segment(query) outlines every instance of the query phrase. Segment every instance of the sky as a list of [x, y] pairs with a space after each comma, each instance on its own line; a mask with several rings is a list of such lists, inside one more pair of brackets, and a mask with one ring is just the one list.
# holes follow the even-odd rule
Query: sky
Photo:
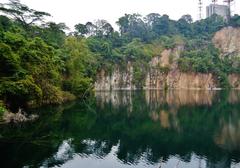
[[[31, 8], [42, 11], [44, 11], [49, 13], [53, 16], [47, 19], [50, 21], [53, 21], [57, 23], [62, 22], [66, 23], [67, 26], [73, 29], [74, 25], [78, 23], [85, 23], [89, 21], [93, 22], [98, 19], [104, 19], [111, 23], [115, 29], [117, 27], [115, 22], [122, 16], [126, 13], [132, 14], [133, 13], [138, 13], [144, 16], [150, 13], [158, 13], [162, 15], [165, 14], [169, 15], [171, 19], [179, 19], [182, 15], [186, 14], [190, 14], [194, 20], [200, 19], [199, 18], [198, 0], [140, 0], [21, 0], [22, 3], [25, 4]], [[235, 13], [240, 13], [240, 0], [236, 0], [232, 7]], [[206, 10], [206, 6], [212, 1], [210, 0], [203, 0], [203, 17], [205, 17]], [[0, 0], [2, 4], [9, 1], [7, 0]], [[218, 0], [220, 5], [223, 0]]]

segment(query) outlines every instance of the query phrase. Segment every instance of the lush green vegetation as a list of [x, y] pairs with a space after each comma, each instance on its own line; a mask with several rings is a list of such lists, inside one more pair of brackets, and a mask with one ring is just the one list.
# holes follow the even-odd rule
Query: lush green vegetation
[[[0, 98], [8, 108], [15, 112], [19, 107], [25, 108], [45, 104], [58, 104], [76, 97], [84, 97], [91, 92], [98, 68], [106, 68], [110, 73], [116, 63], [121, 67], [126, 67], [128, 61], [133, 62], [134, 70], [134, 81], [143, 81], [148, 65], [146, 62], [150, 61], [151, 57], [158, 55], [166, 48], [170, 49], [180, 44], [185, 46], [186, 50], [178, 61], [180, 69], [185, 72], [189, 71], [200, 72], [213, 72], [220, 76], [220, 82], [222, 86], [226, 86], [226, 74], [233, 72], [239, 72], [239, 64], [236, 65], [236, 60], [222, 60], [218, 58], [219, 52], [209, 42], [214, 33], [223, 27], [229, 25], [236, 26], [240, 25], [240, 16], [234, 16], [229, 23], [224, 22], [223, 18], [215, 15], [204, 20], [193, 22], [191, 15], [185, 15], [176, 21], [171, 19], [166, 15], [160, 15], [156, 13], [152, 13], [144, 17], [138, 14], [127, 14], [118, 19], [119, 32], [114, 30], [110, 23], [105, 20], [99, 20], [94, 23], [88, 22], [85, 24], [80, 23], [75, 25], [75, 31], [68, 34], [65, 33], [67, 26], [63, 23], [44, 22], [46, 17], [51, 16], [48, 13], [31, 9], [17, 0], [10, 0], [10, 2], [5, 4], [0, 4], [0, 11], [4, 13], [0, 18], [0, 62], [1, 66], [0, 73]], [[165, 67], [160, 67], [163, 72], [166, 73], [170, 70]]]
[[3, 102], [0, 101], [0, 117], [1, 119], [3, 115], [6, 111], [7, 113], [7, 110], [4, 105]]
[[0, 70], [0, 99], [3, 100], [7, 107], [14, 111], [20, 107], [24, 108], [44, 104], [58, 104], [72, 99], [76, 96], [81, 97], [89, 87], [96, 68], [95, 63], [96, 63], [94, 55], [90, 50], [85, 39], [72, 36], [67, 37], [64, 31], [67, 27], [63, 24], [49, 23], [43, 23], [39, 25], [33, 23], [41, 21], [50, 14], [33, 10], [22, 4], [18, 1], [14, 0], [7, 4], [6, 4], [0, 9], [7, 14], [0, 17], [0, 62], [2, 66]]

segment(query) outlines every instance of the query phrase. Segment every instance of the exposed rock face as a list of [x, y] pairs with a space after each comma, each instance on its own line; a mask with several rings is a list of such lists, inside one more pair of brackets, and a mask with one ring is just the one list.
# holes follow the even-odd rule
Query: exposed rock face
[[206, 90], [209, 89], [213, 89], [217, 88], [217, 86], [212, 74], [191, 73], [182, 73], [178, 71], [174, 72], [171, 72], [167, 75], [155, 73], [151, 73], [146, 81], [146, 85], [145, 89], [166, 89], [164, 88], [173, 89], [202, 89]]
[[[180, 56], [180, 53], [184, 50], [184, 46], [180, 45], [173, 49], [165, 49], [159, 56], [153, 57], [149, 64], [149, 69], [146, 75], [143, 88], [147, 90], [154, 89], [188, 89], [207, 90], [218, 89], [219, 87], [217, 80], [218, 77], [210, 73], [205, 74], [201, 73], [184, 73], [179, 71], [177, 61]], [[133, 82], [133, 68], [131, 63], [129, 62], [126, 69], [122, 71], [116, 64], [116, 66], [111, 74], [102, 70], [98, 74], [96, 83], [95, 84], [95, 90], [101, 91], [106, 90], [132, 90], [137, 89]], [[219, 48], [221, 53], [220, 57], [223, 58], [227, 56], [228, 58], [240, 56], [240, 28], [227, 27], [217, 32], [214, 36], [212, 40], [215, 47]], [[236, 74], [232, 74], [228, 76], [228, 80], [231, 87], [236, 89], [240, 89], [240, 75]]]
[[132, 84], [133, 78], [133, 66], [132, 68], [130, 61], [127, 65], [127, 68], [124, 70], [120, 70], [120, 69], [116, 64], [116, 66], [113, 71], [112, 74], [110, 74], [103, 69], [100, 72], [97, 76], [97, 80], [95, 84], [95, 90], [100, 90], [104, 91], [111, 90], [134, 90], [135, 88], [136, 87]]
[[213, 40], [212, 40], [215, 46], [216, 47], [220, 49], [221, 54], [221, 58], [223, 58], [225, 56], [239, 56], [240, 54], [240, 41], [239, 43], [240, 35], [240, 28], [226, 27], [219, 31], [214, 35]]
[[240, 75], [236, 74], [232, 74], [228, 76], [228, 80], [230, 85], [231, 85], [231, 87], [236, 89], [240, 89]]
[[[178, 70], [177, 65], [177, 59], [179, 58], [180, 52], [184, 47], [179, 47], [172, 50], [171, 49], [165, 50], [162, 52], [161, 56], [155, 57], [149, 62], [150, 69], [146, 76], [144, 89], [148, 90], [149, 89], [196, 89], [213, 89], [217, 87], [217, 86], [212, 74], [190, 73], [183, 73]], [[97, 81], [95, 84], [95, 90], [100, 90], [104, 91], [111, 90], [133, 90], [137, 88], [132, 84], [133, 78], [133, 68], [131, 64], [132, 63], [128, 63], [126, 71], [122, 71], [116, 66], [111, 76], [103, 70], [99, 73], [97, 77]], [[161, 72], [158, 68], [158, 66], [167, 67], [171, 70], [168, 72]]]
[[[150, 71], [152, 72], [149, 72], [146, 78], [144, 89], [148, 90], [155, 89], [167, 89], [165, 88], [172, 89], [202, 89], [204, 90], [217, 89], [217, 85], [214, 79], [212, 74], [190, 73], [182, 73], [178, 71], [176, 72], [171, 72], [168, 74], [164, 74], [160, 72], [154, 71]], [[135, 86], [131, 84], [131, 80], [126, 79], [125, 82], [122, 78], [122, 75], [131, 76], [133, 75], [125, 72], [123, 73], [119, 73], [118, 71], [114, 73], [114, 77], [108, 76], [110, 75], [104, 76], [103, 76], [97, 80], [96, 84], [95, 85], [95, 90], [99, 91], [116, 90], [133, 90], [137, 88]], [[234, 78], [236, 77], [232, 76], [228, 79], [233, 79], [232, 85], [236, 86], [236, 82], [237, 83], [240, 90], [239, 78]]]

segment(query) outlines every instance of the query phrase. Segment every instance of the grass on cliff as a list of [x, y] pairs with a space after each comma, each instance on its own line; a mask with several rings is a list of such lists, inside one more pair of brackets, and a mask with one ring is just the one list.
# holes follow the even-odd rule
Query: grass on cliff
[[0, 121], [2, 121], [3, 116], [6, 111], [7, 113], [7, 110], [4, 106], [2, 102], [0, 102]]

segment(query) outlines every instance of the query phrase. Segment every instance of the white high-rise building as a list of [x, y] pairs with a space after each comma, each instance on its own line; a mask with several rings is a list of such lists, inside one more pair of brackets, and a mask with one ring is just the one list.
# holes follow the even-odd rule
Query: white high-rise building
[[213, 15], [214, 14], [216, 14], [221, 16], [226, 20], [228, 19], [230, 14], [229, 13], [229, 7], [226, 5], [210, 4], [210, 5], [206, 7], [206, 16], [209, 17]]

